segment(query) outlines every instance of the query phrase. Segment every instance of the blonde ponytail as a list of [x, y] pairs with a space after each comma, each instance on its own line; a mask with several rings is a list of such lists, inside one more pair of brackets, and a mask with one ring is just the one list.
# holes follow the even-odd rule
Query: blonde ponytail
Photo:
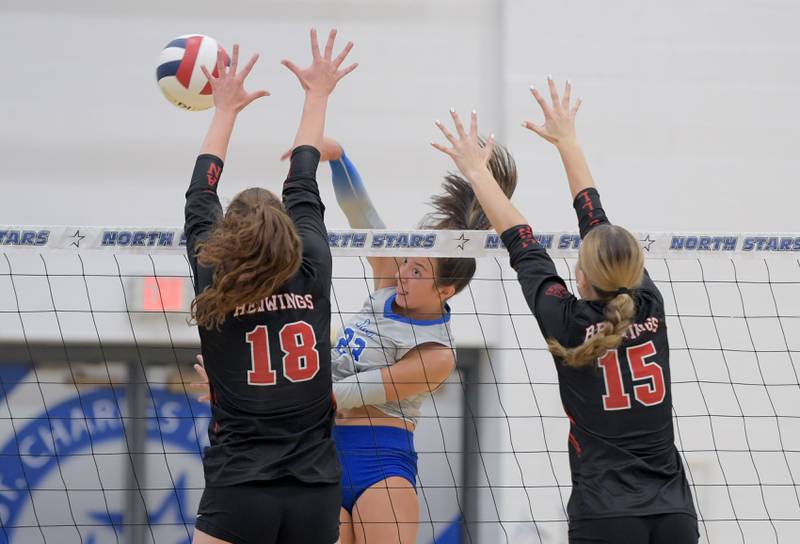
[[644, 255], [638, 242], [632, 234], [622, 227], [610, 225], [601, 225], [596, 227], [586, 236], [581, 245], [578, 265], [591, 283], [601, 300], [606, 300], [604, 311], [604, 320], [593, 335], [578, 347], [566, 348], [553, 337], [547, 340], [549, 350], [556, 357], [562, 360], [569, 366], [578, 368], [590, 365], [607, 351], [618, 347], [622, 341], [625, 333], [635, 316], [636, 308], [630, 290], [635, 288], [640, 284], [644, 269]]

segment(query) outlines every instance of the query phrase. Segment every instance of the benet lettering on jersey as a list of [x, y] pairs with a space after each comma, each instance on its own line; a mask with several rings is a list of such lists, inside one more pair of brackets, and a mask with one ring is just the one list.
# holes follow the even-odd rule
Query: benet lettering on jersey
[[30, 246], [41, 246], [46, 245], [49, 239], [50, 231], [48, 230], [37, 231], [29, 230], [0, 230], [0, 245]]
[[297, 309], [304, 310], [314, 310], [314, 305], [313, 298], [311, 294], [302, 295], [294, 293], [279, 293], [265, 298], [257, 302], [239, 305], [235, 308], [234, 317], [238, 317], [242, 315], [251, 315], [259, 312]]

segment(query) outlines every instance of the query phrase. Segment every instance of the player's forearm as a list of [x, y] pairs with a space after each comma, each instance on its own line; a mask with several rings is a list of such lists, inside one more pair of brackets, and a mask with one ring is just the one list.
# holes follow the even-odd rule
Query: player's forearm
[[353, 163], [342, 150], [340, 157], [329, 161], [332, 172], [332, 182], [337, 202], [347, 218], [351, 228], [385, 228], [385, 225], [371, 201], [367, 190], [358, 171]]
[[487, 168], [467, 175], [474, 192], [492, 226], [499, 234], [513, 226], [528, 223], [522, 215], [514, 206], [502, 190]]
[[295, 148], [301, 145], [309, 145], [321, 150], [323, 138], [328, 97], [328, 95], [307, 92], [306, 95], [301, 120], [296, 135], [293, 146]]
[[588, 188], [595, 186], [589, 167], [582, 149], [579, 143], [575, 140], [569, 141], [557, 144], [567, 176], [571, 195], [573, 200], [582, 191]]
[[201, 147], [200, 154], [209, 154], [217, 156], [224, 161], [236, 119], [237, 113], [231, 110], [215, 110], [213, 117], [206, 136]]

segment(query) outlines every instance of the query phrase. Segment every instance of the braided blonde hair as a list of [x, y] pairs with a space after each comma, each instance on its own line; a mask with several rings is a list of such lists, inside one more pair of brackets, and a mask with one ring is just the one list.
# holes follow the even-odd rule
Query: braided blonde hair
[[635, 314], [635, 304], [629, 290], [634, 289], [641, 283], [644, 270], [644, 255], [639, 243], [631, 233], [622, 227], [607, 224], [595, 227], [582, 242], [579, 254], [578, 266], [583, 272], [601, 299], [605, 301], [604, 314], [605, 320], [600, 325], [596, 333], [579, 346], [568, 349], [552, 337], [547, 340], [550, 352], [570, 366], [578, 368], [586, 366], [592, 363], [607, 351], [618, 347]]

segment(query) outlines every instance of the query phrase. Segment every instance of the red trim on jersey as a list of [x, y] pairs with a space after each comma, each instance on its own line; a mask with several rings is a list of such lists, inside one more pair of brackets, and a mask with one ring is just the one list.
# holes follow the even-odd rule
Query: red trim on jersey
[[590, 189], [588, 188], [580, 192], [578, 196], [580, 198], [582, 198], [583, 202], [582, 208], [586, 209], [588, 210], [587, 215], [591, 220], [588, 226], [593, 226], [598, 224], [602, 221], [600, 219], [594, 218], [594, 207], [591, 199], [588, 194]]
[[578, 441], [574, 435], [574, 434], [570, 432], [568, 438], [570, 443], [574, 448], [575, 449], [577, 454], [580, 455], [582, 454], [582, 449]]
[[518, 233], [519, 237], [522, 242], [522, 247], [527, 248], [530, 243], [529, 241], [532, 240], [535, 242], [535, 240], [533, 236], [532, 229], [529, 225], [519, 226]]
[[587, 208], [591, 211], [595, 210], [594, 209], [593, 204], [588, 194], [589, 190], [588, 188], [582, 191], [578, 196], [583, 198], [584, 203], [582, 207]]
[[562, 284], [558, 283], [552, 285], [545, 291], [545, 295], [555, 297], [561, 299], [566, 298], [569, 294], [568, 290]]
[[207, 182], [210, 187], [214, 187], [218, 183], [221, 173], [221, 167], [212, 161], [209, 165], [207, 172]]
[[[209, 397], [210, 404], [212, 408], [217, 405], [217, 400], [214, 388], [209, 381]], [[218, 433], [220, 428], [219, 423], [215, 420], [213, 424], [213, 431], [215, 434]]]
[[176, 73], [176, 79], [188, 90], [192, 74], [199, 51], [202, 40], [202, 36], [193, 36], [187, 39], [185, 50], [183, 57]]

